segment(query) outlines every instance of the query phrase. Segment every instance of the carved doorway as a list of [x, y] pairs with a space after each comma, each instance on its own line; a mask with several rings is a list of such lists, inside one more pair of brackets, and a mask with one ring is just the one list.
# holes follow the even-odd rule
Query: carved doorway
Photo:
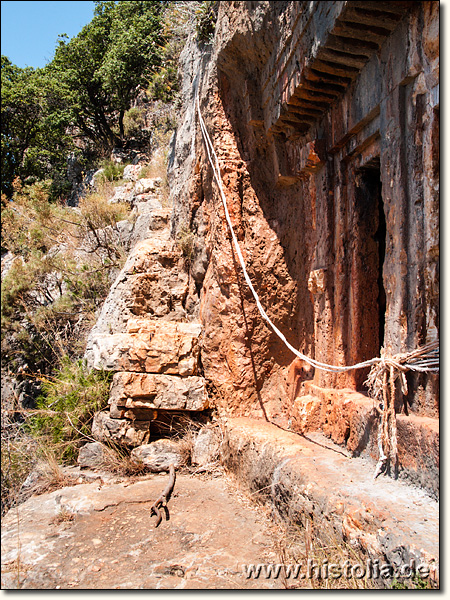
[[[351, 223], [353, 233], [350, 295], [351, 361], [358, 362], [379, 356], [384, 340], [386, 305], [386, 296], [383, 280], [383, 268], [386, 250], [386, 221], [383, 203], [380, 167], [380, 160], [378, 155], [354, 171], [354, 200]], [[364, 382], [367, 376], [367, 371], [355, 371], [355, 382], [357, 389], [364, 389]]]

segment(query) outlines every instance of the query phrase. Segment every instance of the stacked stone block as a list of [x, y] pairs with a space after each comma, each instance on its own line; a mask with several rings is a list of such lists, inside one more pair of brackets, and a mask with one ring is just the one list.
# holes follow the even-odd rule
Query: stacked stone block
[[[162, 207], [152, 194], [148, 201], [148, 217], [157, 214], [159, 220], [149, 219], [153, 226], [146, 231], [147, 237], [136, 244], [112, 287], [88, 340], [85, 356], [90, 368], [114, 371], [109, 401], [109, 410], [97, 413], [93, 425], [93, 435], [100, 441], [111, 441], [133, 447], [148, 443], [159, 422], [169, 422], [172, 417], [188, 412], [202, 411], [210, 407], [204, 378], [199, 373], [201, 324], [192, 320], [196, 317], [185, 309], [186, 301], [190, 298], [190, 307], [194, 304], [190, 294], [189, 279], [184, 267], [182, 251], [170, 237], [168, 227], [169, 210]], [[142, 205], [140, 190], [142, 184], [139, 180], [129, 192]]]

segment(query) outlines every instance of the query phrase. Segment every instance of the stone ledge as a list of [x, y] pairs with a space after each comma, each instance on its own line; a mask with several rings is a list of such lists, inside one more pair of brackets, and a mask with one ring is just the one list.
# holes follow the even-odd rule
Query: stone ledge
[[109, 400], [110, 404], [124, 409], [169, 410], [201, 411], [209, 408], [209, 402], [205, 382], [202, 377], [194, 376], [183, 378], [167, 375], [161, 375], [127, 372], [116, 372], [113, 377]]
[[[150, 417], [145, 421], [132, 421], [125, 419], [118, 419], [112, 418], [108, 412], [99, 412], [94, 415], [92, 427], [92, 436], [97, 440], [101, 442], [106, 442], [111, 441], [118, 444], [133, 447], [148, 443], [150, 436], [150, 426], [151, 422]], [[152, 415], [156, 418], [157, 414]]]
[[[302, 433], [309, 431], [321, 431], [336, 443], [346, 447], [355, 456], [364, 456], [378, 461], [378, 447], [377, 442], [379, 414], [375, 401], [355, 391], [345, 389], [341, 390], [321, 388], [308, 381], [303, 384], [304, 391], [307, 395], [297, 398], [294, 402], [291, 418], [293, 430]], [[397, 415], [397, 437], [399, 472], [399, 477], [422, 487], [435, 498], [439, 498], [439, 423], [437, 419], [412, 415]]]
[[121, 333], [111, 334], [99, 333], [91, 336], [85, 357], [93, 368], [120, 371], [175, 374], [182, 376], [190, 376], [195, 375], [197, 369], [199, 353], [199, 339], [201, 331], [201, 325], [193, 323], [181, 323], [140, 319], [132, 319], [128, 325], [128, 333]]
[[408, 564], [412, 558], [418, 563], [425, 562], [431, 567], [434, 580], [439, 580], [439, 505], [421, 490], [383, 476], [373, 480], [373, 464], [362, 458], [350, 458], [339, 452], [263, 421], [241, 418], [225, 420], [225, 437], [222, 447], [222, 461], [252, 493], [257, 498], [272, 505], [282, 518], [303, 527], [313, 526], [313, 534], [323, 541], [345, 542], [366, 552], [370, 557], [396, 564]]

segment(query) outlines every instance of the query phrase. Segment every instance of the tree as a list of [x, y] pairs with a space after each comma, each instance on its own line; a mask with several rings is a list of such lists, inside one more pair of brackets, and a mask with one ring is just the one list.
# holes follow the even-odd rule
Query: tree
[[58, 80], [65, 95], [72, 123], [82, 135], [107, 149], [115, 145], [120, 146], [124, 137], [123, 116], [142, 86], [148, 83], [151, 75], [160, 64], [163, 39], [162, 30], [162, 14], [166, 2], [150, 1], [97, 2], [93, 20], [75, 37], [69, 41], [63, 35], [59, 38], [54, 60], [50, 65], [54, 78]]
[[2, 191], [9, 196], [12, 194], [12, 182], [15, 176], [19, 174], [20, 169], [25, 157], [25, 152], [36, 135], [40, 117], [40, 108], [37, 98], [37, 91], [34, 84], [34, 69], [20, 69], [12, 63], [7, 57], [2, 55], [1, 60], [1, 145]]
[[2, 55], [1, 72], [2, 93], [1, 98], [1, 147], [2, 191], [9, 199], [13, 193], [12, 182], [17, 177], [29, 182], [53, 176], [56, 170], [64, 169], [67, 155], [72, 147], [72, 140], [66, 133], [69, 118], [58, 84], [46, 69], [19, 68], [6, 57]]
[[[1, 157], [2, 161], [2, 191], [11, 199], [13, 181], [18, 176], [24, 184], [46, 179], [53, 179], [52, 198], [63, 196], [68, 154], [75, 150], [87, 157], [90, 151], [94, 156], [103, 155], [113, 147], [122, 145], [125, 137], [124, 116], [141, 89], [145, 89], [167, 55], [165, 45], [172, 32], [164, 28], [164, 13], [170, 3], [157, 1], [97, 1], [93, 20], [76, 36], [70, 40], [64, 34], [59, 37], [54, 59], [44, 69], [18, 68], [6, 57], [2, 57]], [[172, 64], [171, 78], [175, 71]]]

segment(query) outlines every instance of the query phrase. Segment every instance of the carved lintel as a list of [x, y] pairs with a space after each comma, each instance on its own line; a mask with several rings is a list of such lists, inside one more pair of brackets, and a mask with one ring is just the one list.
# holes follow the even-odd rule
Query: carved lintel
[[326, 161], [326, 157], [325, 140], [320, 139], [314, 140], [302, 145], [286, 139], [281, 136], [274, 136], [274, 152], [275, 170], [278, 175], [278, 183], [282, 185], [292, 185], [302, 179], [308, 179], [310, 175], [322, 168]]
[[[303, 153], [302, 159], [304, 158], [304, 164], [301, 164], [300, 173], [305, 172], [312, 173], [320, 169], [325, 164], [326, 160], [325, 140], [320, 139], [309, 142], [306, 146]], [[303, 163], [303, 160], [300, 161]]]

